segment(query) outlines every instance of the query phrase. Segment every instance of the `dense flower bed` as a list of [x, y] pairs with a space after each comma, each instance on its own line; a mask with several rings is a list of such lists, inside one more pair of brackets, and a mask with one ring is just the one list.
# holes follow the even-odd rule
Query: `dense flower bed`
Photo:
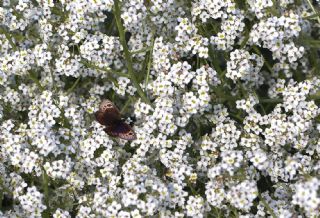
[[[320, 215], [319, 177], [320, 165], [319, 111], [320, 95], [320, 26], [319, 1], [303, 0], [91, 0], [3, 0], [0, 9], [0, 150], [0, 183], [1, 217], [171, 217], [315, 217]], [[117, 105], [125, 121], [133, 126], [137, 139], [129, 141], [107, 135], [94, 116], [102, 99], [109, 99]]]

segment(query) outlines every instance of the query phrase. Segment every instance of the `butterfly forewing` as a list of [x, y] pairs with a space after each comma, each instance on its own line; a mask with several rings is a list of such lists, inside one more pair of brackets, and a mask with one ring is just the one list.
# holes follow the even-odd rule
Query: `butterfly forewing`
[[100, 105], [99, 107], [99, 111], [95, 112], [96, 119], [99, 123], [106, 126], [105, 131], [109, 135], [114, 137], [118, 137], [127, 140], [132, 140], [136, 139], [136, 137], [135, 133], [130, 125], [129, 125], [123, 121], [121, 119], [120, 113], [117, 107], [109, 100], [103, 100]]
[[120, 113], [117, 107], [109, 100], [104, 100], [100, 103], [99, 110], [95, 114], [97, 120], [100, 124], [105, 125], [112, 125], [120, 120], [121, 120]]
[[103, 112], [97, 111], [95, 114], [96, 120], [102, 125], [106, 125], [105, 120], [105, 116]]
[[120, 117], [120, 113], [117, 107], [109, 100], [106, 99], [104, 100], [100, 103], [99, 110], [99, 111], [104, 112], [109, 112], [111, 111], [119, 115]]

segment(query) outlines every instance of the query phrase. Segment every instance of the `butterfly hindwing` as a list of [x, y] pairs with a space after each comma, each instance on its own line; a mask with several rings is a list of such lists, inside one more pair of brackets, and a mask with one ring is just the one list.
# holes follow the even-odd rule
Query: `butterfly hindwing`
[[105, 129], [106, 132], [110, 135], [114, 137], [118, 137], [127, 140], [132, 140], [136, 139], [136, 136], [131, 126], [124, 122], [125, 121], [121, 121], [119, 122], [113, 126], [107, 126]]

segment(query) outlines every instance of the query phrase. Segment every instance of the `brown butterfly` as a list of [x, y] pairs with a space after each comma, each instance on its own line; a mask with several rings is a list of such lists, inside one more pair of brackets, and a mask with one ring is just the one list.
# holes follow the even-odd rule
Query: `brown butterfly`
[[95, 114], [96, 120], [101, 124], [107, 127], [104, 129], [107, 134], [114, 137], [118, 137], [122, 139], [128, 140], [132, 140], [136, 139], [136, 135], [131, 126], [124, 122], [121, 118], [120, 112], [119, 111], [117, 107], [109, 100], [103, 100], [100, 104], [99, 109]]

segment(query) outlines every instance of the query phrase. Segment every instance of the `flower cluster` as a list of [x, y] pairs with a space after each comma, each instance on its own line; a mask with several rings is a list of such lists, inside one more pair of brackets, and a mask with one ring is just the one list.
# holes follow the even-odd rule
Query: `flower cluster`
[[225, 1], [216, 0], [200, 1], [195, 1], [192, 6], [192, 14], [193, 20], [200, 19], [204, 23], [208, 22], [211, 19], [220, 20], [220, 31], [217, 30], [218, 28], [213, 29], [216, 33], [210, 36], [210, 43], [220, 50], [231, 50], [236, 42], [236, 39], [242, 36], [242, 32], [245, 26], [244, 19], [243, 11], [237, 8], [234, 1], [228, 0], [223, 0]]
[[[316, 217], [320, 215], [320, 118], [319, 39], [320, 21], [317, 11], [320, 1], [266, 0], [196, 0], [192, 1], [170, 0], [107, 0], [85, 1], [76, 0], [62, 1], [8, 1], [4, 0], [0, 8], [0, 176], [0, 217], [52, 217], [56, 218], [115, 217], [123, 218], [158, 217]], [[108, 135], [109, 129], [126, 134], [128, 127], [123, 128], [118, 120], [105, 127], [96, 122], [94, 113], [99, 109], [99, 103], [105, 98], [110, 100], [119, 108], [110, 110], [107, 117], [117, 119], [118, 109], [122, 120], [132, 126], [136, 139], [130, 141]]]
[[252, 27], [252, 31], [250, 33], [250, 38], [249, 42], [252, 44], [258, 45], [268, 49], [272, 54], [273, 59], [277, 59], [279, 62], [274, 65], [273, 68], [275, 72], [284, 71], [289, 78], [291, 75], [291, 71], [288, 69], [296, 69], [299, 64], [297, 60], [303, 57], [305, 48], [302, 46], [297, 47], [293, 40], [298, 36], [301, 30], [300, 16], [291, 12], [287, 15], [283, 15], [280, 17], [270, 17], [265, 19], [261, 19], [259, 23], [257, 23]]
[[249, 83], [248, 86], [251, 82], [257, 86], [262, 85], [264, 81], [262, 80], [264, 79], [259, 73], [263, 65], [263, 58], [262, 58], [255, 54], [250, 55], [249, 51], [243, 50], [235, 50], [230, 53], [230, 59], [227, 63], [227, 71], [226, 76], [234, 81], [236, 81], [239, 79], [245, 81], [245, 84]]

